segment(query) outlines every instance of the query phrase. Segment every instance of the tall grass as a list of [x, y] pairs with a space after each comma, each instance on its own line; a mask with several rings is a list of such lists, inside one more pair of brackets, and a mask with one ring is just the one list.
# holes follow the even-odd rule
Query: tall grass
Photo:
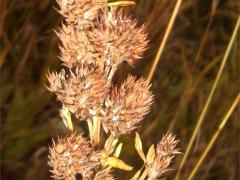
[[180, 164], [180, 166], [175, 179], [179, 179], [180, 174], [183, 167], [189, 154], [200, 128], [206, 115], [208, 110], [217, 86], [219, 82], [225, 66], [234, 41], [235, 40], [238, 29], [239, 29], [240, 17], [238, 19], [232, 35], [232, 36], [228, 45], [225, 53], [220, 67], [215, 80], [214, 81], [213, 85], [207, 100], [202, 112], [197, 121], [197, 123], [190, 140], [186, 150], [184, 154], [183, 158]]

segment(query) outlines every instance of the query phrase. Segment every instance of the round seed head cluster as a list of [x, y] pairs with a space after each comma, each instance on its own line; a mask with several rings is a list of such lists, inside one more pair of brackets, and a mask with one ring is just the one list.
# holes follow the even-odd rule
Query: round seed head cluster
[[58, 98], [66, 108], [78, 118], [81, 120], [86, 120], [95, 116], [102, 107], [103, 101], [108, 94], [109, 90], [109, 84], [104, 73], [103, 73], [97, 69], [85, 68], [77, 68], [74, 73], [72, 70], [69, 74], [64, 73], [66, 72], [62, 70], [59, 74], [55, 73], [48, 74], [48, 79], [50, 84], [48, 89], [56, 94]]
[[89, 40], [92, 44], [102, 63], [107, 65], [113, 67], [117, 66], [124, 61], [128, 61], [130, 65], [133, 65], [134, 61], [141, 58], [146, 48], [148, 43], [147, 36], [145, 32], [144, 27], [136, 27], [137, 22], [130, 18], [123, 15], [122, 10], [118, 10], [114, 8], [109, 9], [111, 10], [105, 10], [101, 18], [96, 24], [97, 28], [95, 28], [87, 34], [89, 35]]
[[103, 119], [103, 122], [106, 126], [113, 134], [118, 135], [128, 133], [137, 128], [139, 122], [143, 120], [144, 116], [148, 113], [153, 102], [153, 95], [149, 89], [150, 87], [148, 83], [143, 79], [136, 80], [136, 78], [130, 75], [125, 82], [118, 88], [114, 87], [108, 100], [105, 101], [105, 115]]
[[106, 6], [107, 4], [107, 0], [57, 0], [58, 3], [60, 8], [59, 10], [60, 14], [61, 14], [65, 17], [68, 24], [73, 24], [77, 27], [81, 29], [85, 29], [89, 27], [93, 24], [93, 20], [94, 20], [98, 17], [99, 11], [101, 8]]
[[83, 64], [86, 65], [94, 64], [95, 62], [94, 53], [92, 53], [93, 49], [92, 47], [91, 49], [90, 43], [84, 31], [79, 30], [74, 28], [74, 25], [67, 25], [69, 26], [62, 25], [60, 32], [56, 32], [62, 43], [60, 47], [61, 54], [60, 57], [63, 62], [63, 64], [69, 68], [71, 68], [79, 66]]
[[153, 179], [163, 178], [164, 173], [165, 173], [171, 169], [168, 168], [172, 160], [175, 156], [176, 155], [180, 153], [178, 149], [176, 149], [178, 142], [175, 138], [171, 133], [167, 133], [161, 140], [157, 145], [156, 151], [156, 155], [155, 159], [152, 164], [148, 164], [147, 167], [149, 177]]
[[52, 168], [51, 172], [54, 179], [58, 179], [75, 180], [76, 173], [80, 173], [83, 178], [87, 178], [91, 177], [94, 173], [94, 172], [99, 170], [100, 164], [100, 153], [95, 151], [91, 148], [89, 143], [86, 139], [81, 136], [83, 135], [76, 135], [75, 133], [67, 137], [59, 139], [56, 143], [53, 140], [53, 144], [51, 148], [50, 146], [49, 164]]

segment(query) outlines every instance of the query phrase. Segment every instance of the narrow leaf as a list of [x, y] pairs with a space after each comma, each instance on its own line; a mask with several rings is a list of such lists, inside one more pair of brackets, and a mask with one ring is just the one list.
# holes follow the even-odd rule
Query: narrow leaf
[[99, 118], [95, 116], [94, 118], [93, 116], [93, 144], [96, 145], [100, 142], [100, 134], [101, 122]]
[[114, 2], [108, 3], [108, 6], [114, 7], [119, 6], [128, 6], [137, 4], [133, 1], [116, 1], [118, 2]]
[[121, 160], [115, 157], [108, 157], [107, 160], [107, 165], [111, 166], [112, 167], [128, 171], [130, 171], [134, 168], [130, 166], [125, 163]]
[[141, 168], [140, 171], [139, 169], [131, 179], [132, 180], [138, 180], [139, 177], [141, 173]]
[[107, 151], [110, 149], [112, 142], [114, 139], [115, 138], [111, 135], [110, 135], [105, 142], [104, 149]]
[[103, 129], [104, 130], [107, 135], [109, 131], [107, 127], [104, 123], [102, 123]]
[[91, 119], [88, 119], [87, 122], [89, 131], [89, 135], [92, 142], [93, 134], [93, 124]]
[[146, 161], [146, 160], [142, 147], [142, 142], [138, 133], [136, 131], [135, 142], [135, 147], [138, 153], [143, 160], [145, 163]]
[[64, 107], [60, 110], [60, 114], [62, 118], [63, 122], [65, 125], [69, 130], [73, 131], [73, 126], [71, 118], [71, 115], [69, 111], [66, 107]]
[[146, 159], [147, 160], [147, 164], [151, 164], [154, 160], [156, 156], [154, 144], [149, 148]]
[[123, 143], [120, 143], [117, 147], [115, 151], [114, 156], [118, 158], [120, 154], [122, 149]]
[[147, 170], [145, 169], [140, 178], [138, 179], [141, 180], [145, 180], [148, 174]]

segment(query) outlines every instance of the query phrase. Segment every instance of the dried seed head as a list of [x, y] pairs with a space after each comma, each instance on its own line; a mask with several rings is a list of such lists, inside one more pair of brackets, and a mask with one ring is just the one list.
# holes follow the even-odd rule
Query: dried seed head
[[101, 8], [106, 6], [107, 4], [107, 0], [57, 0], [58, 3], [60, 8], [59, 12], [65, 17], [68, 24], [74, 24], [76, 28], [77, 27], [81, 29], [85, 29], [89, 27], [93, 24], [93, 20], [97, 18], [99, 11]]
[[164, 135], [160, 142], [158, 144], [156, 150], [156, 157], [153, 163], [147, 165], [148, 174], [151, 179], [155, 179], [162, 178], [164, 174], [165, 173], [170, 170], [169, 167], [170, 164], [175, 155], [180, 153], [176, 147], [178, 141], [174, 139], [176, 138], [170, 133], [166, 133], [168, 134]]
[[70, 71], [70, 73], [66, 75], [65, 71], [61, 71], [59, 74], [55, 73], [49, 74], [48, 78], [50, 85], [48, 88], [51, 91], [56, 93], [57, 97], [68, 110], [81, 120], [86, 120], [96, 115], [102, 106], [103, 102], [105, 98], [108, 94], [109, 88], [109, 84], [106, 77], [104, 73], [103, 73], [97, 69], [93, 69], [85, 67], [83, 68], [77, 68], [74, 72]]
[[93, 49], [90, 45], [90, 43], [84, 31], [79, 30], [75, 29], [74, 25], [67, 25], [69, 26], [62, 25], [60, 32], [56, 32], [62, 42], [62, 46], [60, 46], [61, 55], [60, 57], [63, 62], [64, 65], [70, 68], [76, 67], [81, 65], [82, 64], [87, 65], [94, 64], [96, 60], [95, 59], [94, 55], [97, 55], [93, 53], [92, 54]]
[[180, 153], [178, 149], [176, 149], [176, 147], [179, 141], [177, 140], [175, 140], [175, 136], [171, 135], [173, 134], [169, 132], [163, 136], [161, 140], [157, 145], [157, 153], [160, 155], [164, 156], [171, 155], [175, 155]]
[[93, 180], [104, 180], [102, 179], [107, 180], [114, 180], [114, 177], [110, 174], [110, 170], [108, 169], [104, 169], [106, 170], [102, 170], [96, 173], [96, 175], [95, 175]]
[[138, 123], [143, 120], [144, 116], [148, 113], [153, 102], [153, 96], [149, 88], [150, 87], [147, 82], [143, 79], [136, 80], [136, 78], [130, 75], [125, 82], [121, 85], [119, 89], [118, 88], [114, 88], [109, 99], [105, 101], [106, 111], [106, 115], [103, 119], [103, 122], [106, 126], [113, 134], [118, 135], [125, 133], [128, 133], [137, 128]]
[[83, 135], [76, 135], [75, 133], [67, 137], [59, 139], [58, 140], [56, 144], [53, 140], [53, 144], [50, 148], [49, 160], [48, 164], [51, 166], [52, 170], [51, 169], [52, 176], [53, 178], [58, 179], [75, 180], [75, 176], [78, 172], [79, 173], [85, 178], [86, 177], [90, 177], [92, 176], [94, 172], [98, 170], [100, 166], [100, 153], [95, 151], [91, 148], [89, 143], [86, 139], [81, 136]]
[[95, 28], [90, 32], [88, 33], [89, 37], [89, 40], [92, 44], [102, 63], [106, 64], [106, 65], [115, 67], [124, 61], [128, 61], [132, 66], [136, 59], [140, 59], [142, 56], [146, 48], [148, 43], [147, 36], [144, 30], [144, 26], [137, 28], [136, 26], [137, 22], [123, 15], [122, 10], [118, 10], [114, 8], [105, 11], [102, 17], [96, 25], [97, 28]]

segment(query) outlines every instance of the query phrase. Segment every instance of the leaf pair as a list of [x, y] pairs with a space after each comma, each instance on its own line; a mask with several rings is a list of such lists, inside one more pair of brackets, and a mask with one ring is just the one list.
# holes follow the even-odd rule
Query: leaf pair
[[[143, 151], [142, 144], [142, 143], [141, 139], [138, 133], [136, 131], [135, 142], [135, 148], [140, 156], [144, 162], [144, 166], [139, 170], [138, 170], [132, 178], [132, 180], [143, 180], [147, 177], [148, 173], [146, 169], [143, 172], [142, 171], [143, 167], [146, 165], [153, 163], [156, 157], [156, 154], [154, 144], [152, 145], [151, 146], [148, 151], [147, 155], [146, 157]], [[142, 172], [142, 175], [141, 173]]]

